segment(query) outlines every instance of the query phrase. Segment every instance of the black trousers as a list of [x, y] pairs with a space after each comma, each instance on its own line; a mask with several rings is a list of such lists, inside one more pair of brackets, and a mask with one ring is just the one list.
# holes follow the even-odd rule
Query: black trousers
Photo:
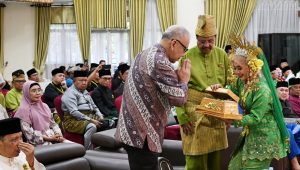
[[124, 146], [123, 146], [127, 152], [128, 156], [129, 166], [130, 164], [130, 170], [158, 170], [158, 158], [159, 154], [151, 151], [149, 150], [147, 142], [147, 138], [144, 143], [144, 145], [142, 149], [134, 147], [124, 144]]

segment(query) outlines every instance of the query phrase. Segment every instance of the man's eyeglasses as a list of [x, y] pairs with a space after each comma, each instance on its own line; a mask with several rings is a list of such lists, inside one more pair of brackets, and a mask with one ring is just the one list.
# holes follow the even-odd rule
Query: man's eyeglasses
[[102, 79], [106, 81], [110, 81], [111, 79], [111, 77], [102, 77]]
[[184, 52], [187, 52], [188, 50], [188, 48], [180, 41], [176, 39], [172, 39], [178, 42], [183, 48]]
[[206, 43], [210, 44], [214, 44], [215, 43], [215, 39], [201, 39], [197, 37], [197, 39], [198, 43], [202, 44], [206, 44]]
[[27, 81], [25, 80], [13, 80], [13, 82], [20, 83], [25, 83]]

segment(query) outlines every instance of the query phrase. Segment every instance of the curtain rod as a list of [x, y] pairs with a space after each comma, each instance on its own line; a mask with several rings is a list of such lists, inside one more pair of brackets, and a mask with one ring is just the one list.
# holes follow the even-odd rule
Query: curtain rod
[[62, 5], [57, 4], [53, 4], [55, 5], [52, 5], [52, 7], [62, 7], [66, 6], [69, 7], [67, 6], [73, 7], [75, 5], [72, 4], [68, 5], [60, 4]]
[[29, 6], [32, 6], [30, 7], [41, 6], [48, 6], [48, 5], [52, 7], [71, 7], [75, 6], [73, 4], [71, 5], [60, 5], [46, 4], [33, 4]]
[[53, 5], [46, 3], [35, 3], [37, 4], [32, 4], [29, 6], [34, 7], [50, 7]]

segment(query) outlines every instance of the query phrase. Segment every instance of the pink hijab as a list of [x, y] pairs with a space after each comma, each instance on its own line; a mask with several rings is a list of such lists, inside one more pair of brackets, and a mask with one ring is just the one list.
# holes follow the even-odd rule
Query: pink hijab
[[36, 102], [33, 102], [30, 97], [30, 87], [33, 83], [37, 83], [33, 81], [28, 81], [24, 84], [23, 89], [23, 96], [21, 101], [20, 106], [14, 116], [19, 118], [24, 121], [30, 124], [34, 130], [40, 131], [43, 133], [48, 129], [51, 121], [51, 112], [49, 107], [44, 103], [40, 100]]

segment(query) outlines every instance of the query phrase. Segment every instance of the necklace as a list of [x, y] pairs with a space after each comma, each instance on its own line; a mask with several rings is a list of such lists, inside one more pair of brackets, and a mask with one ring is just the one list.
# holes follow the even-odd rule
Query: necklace
[[61, 85], [59, 88], [52, 82], [51, 84], [62, 94], [64, 94], [64, 90]]

